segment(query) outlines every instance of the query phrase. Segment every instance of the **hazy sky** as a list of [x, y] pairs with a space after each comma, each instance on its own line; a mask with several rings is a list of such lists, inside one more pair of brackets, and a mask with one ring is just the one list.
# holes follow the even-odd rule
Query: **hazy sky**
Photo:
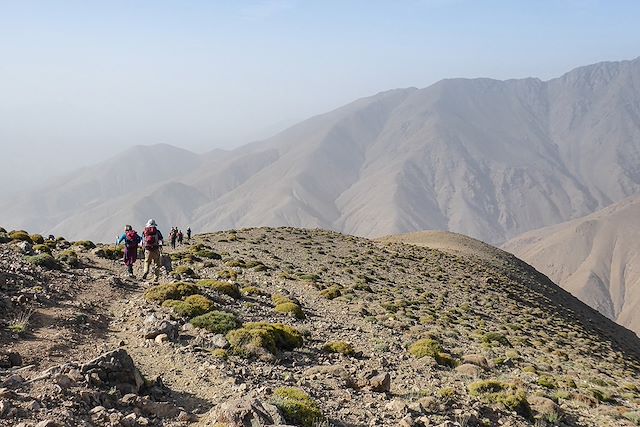
[[640, 55], [640, 1], [630, 0], [512, 0], [492, 1], [464, 0], [314, 1], [310, 0], [212, 1], [110, 1], [0, 0], [0, 192], [43, 177], [43, 171], [55, 173], [97, 161], [134, 144], [168, 143], [200, 151], [221, 147], [230, 147], [262, 137], [313, 114], [324, 112], [363, 96], [396, 87], [427, 86], [444, 77], [555, 77], [574, 67], [604, 60], [632, 59]]

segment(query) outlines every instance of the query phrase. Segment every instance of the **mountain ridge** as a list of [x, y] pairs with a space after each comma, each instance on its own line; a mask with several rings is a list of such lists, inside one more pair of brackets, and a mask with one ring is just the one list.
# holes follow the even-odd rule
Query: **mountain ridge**
[[[133, 205], [164, 181], [176, 181], [191, 188], [184, 194], [193, 194], [196, 201], [184, 201], [194, 209], [187, 219], [181, 206], [162, 205], [162, 213], [135, 211], [133, 218], [164, 215], [166, 226], [186, 222], [197, 230], [214, 230], [244, 226], [283, 225], [324, 227], [362, 236], [374, 236], [426, 229], [450, 230], [467, 234], [496, 244], [527, 231], [582, 216], [640, 191], [640, 89], [640, 59], [630, 61], [601, 63], [575, 69], [559, 77], [545, 81], [532, 78], [501, 81], [490, 79], [445, 79], [423, 89], [408, 88], [385, 91], [298, 123], [270, 138], [228, 151], [211, 153], [196, 160], [186, 159], [180, 173], [162, 177], [150, 186], [139, 185], [116, 202], [107, 197], [93, 201], [92, 209], [99, 206], [101, 226], [78, 231], [60, 221], [72, 211], [55, 206], [42, 212], [49, 220], [36, 225], [29, 215], [36, 205], [12, 200], [7, 209], [0, 210], [0, 222], [15, 228], [51, 228], [75, 238], [83, 234], [102, 241], [129, 219], [115, 214], [123, 212], [119, 205]], [[106, 184], [86, 182], [87, 187], [99, 187]], [[83, 216], [83, 206], [72, 212]], [[52, 196], [65, 191], [62, 185]], [[179, 194], [168, 199], [180, 200]]]

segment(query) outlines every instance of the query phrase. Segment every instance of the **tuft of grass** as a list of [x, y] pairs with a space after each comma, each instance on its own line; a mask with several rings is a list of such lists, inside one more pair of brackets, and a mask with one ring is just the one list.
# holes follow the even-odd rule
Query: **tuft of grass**
[[412, 356], [418, 359], [425, 357], [431, 357], [435, 359], [438, 364], [452, 367], [455, 366], [455, 362], [451, 356], [445, 353], [441, 345], [435, 340], [431, 338], [425, 338], [417, 341], [410, 346], [408, 350]]
[[79, 260], [76, 252], [72, 250], [66, 250], [57, 255], [57, 260], [64, 263], [65, 263], [70, 267], [76, 267], [80, 265]]
[[92, 241], [88, 240], [80, 240], [82, 241], [77, 241], [73, 243], [74, 246], [78, 246], [82, 247], [87, 250], [94, 249], [96, 246]]
[[284, 350], [292, 350], [303, 345], [303, 338], [301, 333], [296, 329], [290, 326], [278, 323], [255, 322], [257, 323], [247, 323], [242, 328], [231, 331], [227, 334], [227, 338], [234, 352], [239, 355], [244, 357], [259, 356], [263, 355], [265, 351], [273, 355]]
[[286, 421], [292, 424], [303, 427], [314, 427], [318, 421], [323, 419], [322, 413], [316, 402], [305, 392], [301, 388], [287, 387], [281, 387], [274, 390], [274, 395], [272, 403], [281, 411]]
[[482, 342], [486, 344], [491, 345], [495, 343], [506, 346], [511, 346], [511, 345], [507, 338], [502, 334], [495, 332], [487, 332], [489, 333], [485, 333], [482, 337]]
[[218, 311], [214, 310], [193, 318], [190, 322], [193, 326], [205, 329], [210, 332], [218, 334], [226, 334], [240, 327], [241, 325], [240, 321], [231, 313], [223, 311]]
[[244, 295], [251, 296], [269, 296], [269, 293], [255, 286], [248, 286], [241, 289], [241, 293]]
[[196, 278], [198, 277], [194, 270], [190, 267], [186, 265], [179, 265], [170, 273], [175, 277], [181, 277]]
[[197, 286], [202, 287], [209, 288], [213, 289], [218, 292], [229, 296], [235, 299], [241, 299], [241, 293], [238, 285], [234, 283], [225, 282], [214, 280], [207, 279], [205, 280], [201, 280], [197, 282]]
[[321, 348], [325, 351], [332, 353], [339, 353], [347, 356], [351, 356], [355, 354], [355, 351], [350, 343], [343, 341], [329, 341]]
[[155, 286], [147, 290], [144, 294], [145, 300], [160, 303], [170, 299], [175, 300], [179, 300], [190, 295], [197, 294], [199, 290], [196, 285], [179, 282], [172, 283]]
[[50, 247], [44, 244], [38, 244], [33, 246], [33, 250], [38, 253], [47, 253], [51, 255], [52, 250], [51, 249]]
[[298, 319], [304, 319], [305, 315], [301, 307], [297, 304], [293, 302], [284, 302], [276, 305], [275, 310], [276, 312], [281, 313], [287, 314], [294, 317]]
[[44, 244], [45, 241], [42, 235], [38, 234], [31, 234], [30, 237], [31, 241], [35, 244]]
[[197, 257], [210, 259], [221, 260], [222, 256], [219, 254], [209, 249], [201, 249], [194, 252]]
[[15, 231], [11, 231], [9, 234], [9, 238], [12, 240], [21, 241], [25, 241], [31, 243], [33, 243], [30, 236], [26, 231], [22, 230], [19, 230]]
[[6, 329], [12, 333], [19, 335], [23, 335], [28, 331], [30, 319], [33, 313], [33, 309], [29, 309], [24, 311], [23, 311], [10, 321]]
[[342, 295], [342, 293], [340, 289], [341, 288], [335, 285], [323, 290], [320, 292], [320, 296], [327, 299], [332, 300]]
[[468, 387], [470, 396], [479, 397], [483, 402], [502, 405], [507, 409], [515, 412], [527, 418], [531, 417], [531, 411], [526, 394], [523, 390], [518, 389], [511, 384], [504, 383], [496, 380], [482, 380], [470, 384]]
[[209, 298], [198, 294], [194, 294], [186, 297], [183, 301], [177, 300], [166, 300], [162, 303], [162, 307], [171, 308], [177, 316], [185, 318], [190, 318], [204, 314], [214, 309], [215, 305]]
[[25, 257], [26, 261], [34, 265], [49, 269], [58, 269], [61, 267], [56, 260], [51, 254], [47, 253], [42, 253], [37, 255]]

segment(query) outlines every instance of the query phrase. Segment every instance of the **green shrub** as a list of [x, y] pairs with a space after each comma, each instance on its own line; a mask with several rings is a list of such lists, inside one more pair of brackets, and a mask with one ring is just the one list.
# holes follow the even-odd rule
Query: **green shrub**
[[92, 241], [88, 240], [80, 240], [82, 241], [77, 241], [72, 244], [75, 246], [79, 246], [87, 250], [94, 249], [96, 246]]
[[73, 267], [77, 267], [80, 263], [76, 252], [72, 250], [66, 250], [62, 252], [57, 256], [58, 261], [66, 263], [68, 266]]
[[640, 426], [640, 411], [631, 411], [623, 413], [623, 417], [635, 424], [635, 425]]
[[339, 287], [337, 286], [332, 286], [320, 292], [320, 296], [327, 299], [331, 300], [336, 298], [342, 295], [342, 293]]
[[194, 270], [190, 267], [186, 265], [179, 265], [170, 273], [175, 277], [182, 277], [197, 278], [197, 275]]
[[235, 299], [241, 299], [241, 293], [238, 285], [234, 283], [225, 282], [208, 279], [205, 280], [201, 280], [197, 282], [197, 286], [213, 289], [218, 292], [229, 296]]
[[47, 253], [43, 253], [37, 255], [25, 257], [26, 261], [34, 265], [49, 269], [59, 269], [60, 266], [57, 262], [53, 256]]
[[94, 254], [99, 257], [114, 260], [122, 258], [124, 253], [124, 250], [122, 246], [117, 246], [104, 246], [100, 247], [94, 251]]
[[303, 345], [303, 338], [301, 333], [296, 329], [290, 326], [277, 323], [256, 322], [245, 324], [242, 328], [231, 331], [227, 334], [227, 338], [232, 348], [235, 353], [245, 357], [256, 356], [261, 356], [265, 350], [274, 355], [279, 351], [284, 350], [292, 350]]
[[211, 351], [211, 356], [217, 359], [225, 360], [228, 359], [228, 354], [226, 350], [221, 348], [216, 348]]
[[31, 234], [30, 237], [31, 241], [35, 244], [44, 244], [44, 239], [42, 235], [38, 234]]
[[237, 328], [241, 325], [237, 318], [232, 313], [221, 311], [216, 311], [214, 310], [191, 319], [190, 323], [196, 327], [203, 328], [210, 332], [218, 334], [225, 334]]
[[194, 294], [186, 297], [183, 301], [177, 300], [165, 300], [162, 304], [163, 307], [172, 309], [175, 314], [181, 317], [190, 318], [204, 314], [214, 309], [214, 303], [209, 299], [204, 296], [198, 294]]
[[320, 280], [320, 276], [316, 274], [303, 274], [305, 275], [300, 275], [299, 278], [304, 281], [311, 282], [317, 282]]
[[287, 302], [276, 305], [275, 310], [276, 312], [290, 315], [298, 319], [304, 319], [305, 315], [301, 307], [297, 304], [293, 302]]
[[351, 344], [344, 341], [330, 341], [323, 346], [323, 350], [332, 353], [339, 353], [347, 356], [351, 356], [355, 354], [355, 352]]
[[175, 283], [164, 284], [152, 287], [145, 292], [144, 296], [146, 300], [161, 303], [169, 299], [178, 300], [190, 295], [197, 294], [199, 290], [196, 285], [179, 282], [173, 282]]
[[277, 294], [273, 294], [271, 298], [274, 303], [276, 305], [288, 303], [295, 303], [295, 301], [284, 295], [276, 293]]
[[508, 384], [495, 380], [482, 380], [470, 384], [468, 387], [470, 395], [478, 398], [487, 403], [500, 404], [509, 410], [514, 411], [525, 417], [531, 417], [531, 410], [528, 403], [526, 393], [522, 390], [517, 389], [512, 384]]
[[510, 346], [511, 345], [507, 338], [502, 334], [495, 332], [487, 332], [489, 333], [485, 333], [482, 337], [482, 342], [490, 345], [494, 343], [498, 343], [498, 344], [506, 346]]
[[249, 286], [241, 289], [241, 293], [244, 295], [251, 296], [267, 296], [270, 294], [269, 293], [257, 287], [253, 286]]
[[51, 254], [51, 249], [49, 246], [42, 244], [38, 244], [33, 246], [33, 250], [39, 253], [46, 253]]
[[20, 230], [16, 230], [18, 231], [13, 231], [9, 233], [9, 237], [13, 240], [24, 241], [31, 243], [33, 243], [30, 236], [29, 235], [26, 231]]
[[216, 273], [216, 277], [220, 279], [225, 279], [236, 280], [238, 275], [237, 271], [227, 269]]
[[222, 259], [221, 255], [211, 250], [207, 249], [202, 249], [195, 252], [195, 255], [201, 258], [213, 259], [218, 260]]
[[547, 375], [542, 375], [537, 379], [537, 384], [541, 386], [549, 389], [553, 389], [557, 388], [557, 383], [555, 379], [551, 376]]
[[417, 341], [410, 346], [408, 350], [411, 355], [416, 358], [431, 357], [440, 365], [453, 367], [457, 364], [452, 357], [444, 352], [443, 348], [436, 340], [429, 338], [425, 338]]
[[225, 264], [230, 267], [234, 267], [245, 268], [246, 266], [246, 265], [243, 260], [238, 260], [233, 259], [226, 261]]
[[313, 399], [305, 392], [299, 388], [287, 387], [279, 387], [274, 392], [274, 396], [273, 403], [282, 413], [287, 422], [298, 426], [307, 427], [314, 427], [317, 423], [322, 421], [323, 417], [321, 410]]

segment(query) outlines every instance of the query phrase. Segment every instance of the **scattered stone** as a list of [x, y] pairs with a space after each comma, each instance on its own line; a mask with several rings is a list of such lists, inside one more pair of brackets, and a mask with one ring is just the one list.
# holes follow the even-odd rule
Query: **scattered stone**
[[374, 392], [389, 392], [391, 385], [391, 378], [389, 373], [384, 372], [379, 374], [377, 370], [373, 370], [366, 373], [358, 380], [357, 384], [358, 388], [364, 388], [370, 390]]
[[92, 378], [98, 377], [101, 383], [115, 387], [123, 394], [130, 393], [138, 393], [144, 384], [144, 380], [141, 374], [135, 366], [133, 361], [125, 349], [119, 348], [119, 349], [106, 353], [89, 362], [82, 365], [80, 370], [83, 374], [88, 375]]
[[474, 364], [468, 363], [463, 364], [456, 367], [456, 371], [460, 374], [464, 376], [472, 378], [476, 378], [480, 376], [483, 370], [480, 366]]
[[22, 358], [18, 352], [8, 352], [0, 351], [0, 368], [5, 368], [5, 369], [13, 367], [22, 365]]
[[14, 387], [23, 383], [24, 379], [18, 374], [12, 374], [3, 381], [2, 384], [3, 387]]
[[274, 420], [258, 399], [235, 399], [227, 401], [221, 405], [216, 412], [214, 424], [219, 423], [229, 427], [251, 427], [265, 425], [274, 425]]

